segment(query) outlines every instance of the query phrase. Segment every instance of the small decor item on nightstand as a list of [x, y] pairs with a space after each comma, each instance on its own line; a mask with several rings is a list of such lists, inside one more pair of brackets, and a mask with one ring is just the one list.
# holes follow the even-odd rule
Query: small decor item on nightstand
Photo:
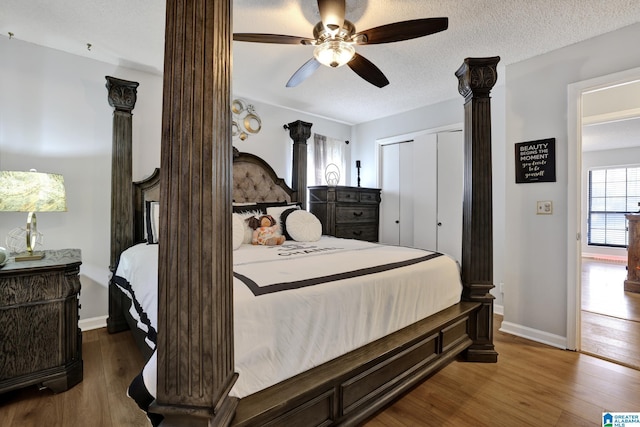
[[38, 239], [36, 212], [66, 211], [66, 199], [63, 176], [58, 174], [40, 173], [33, 169], [28, 172], [20, 171], [0, 171], [0, 211], [13, 212], [28, 212], [25, 238], [26, 253], [15, 256], [16, 261], [36, 260], [43, 258], [44, 253], [33, 253]]
[[337, 165], [333, 163], [331, 163], [326, 166], [325, 171], [325, 178], [328, 186], [335, 186], [339, 184], [340, 178], [340, 171]]

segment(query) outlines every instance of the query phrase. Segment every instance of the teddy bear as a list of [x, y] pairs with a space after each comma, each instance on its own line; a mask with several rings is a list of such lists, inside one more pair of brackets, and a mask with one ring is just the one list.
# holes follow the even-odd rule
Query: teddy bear
[[252, 242], [253, 245], [265, 245], [269, 246], [282, 245], [286, 240], [285, 236], [281, 235], [278, 230], [275, 219], [270, 215], [263, 215], [259, 217], [252, 217], [247, 219], [249, 227], [253, 229]]

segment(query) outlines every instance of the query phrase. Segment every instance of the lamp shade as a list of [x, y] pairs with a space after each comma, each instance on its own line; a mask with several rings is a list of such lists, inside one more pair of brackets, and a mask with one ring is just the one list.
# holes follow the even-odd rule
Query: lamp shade
[[66, 198], [63, 176], [58, 174], [43, 173], [32, 171], [27, 172], [23, 171], [0, 171], [0, 211], [23, 212], [42, 212], [67, 211]]

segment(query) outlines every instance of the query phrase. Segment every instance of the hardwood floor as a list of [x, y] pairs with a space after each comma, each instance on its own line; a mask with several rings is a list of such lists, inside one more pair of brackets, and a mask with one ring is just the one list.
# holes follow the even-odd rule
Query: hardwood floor
[[[635, 370], [586, 355], [557, 349], [499, 332], [500, 316], [495, 316], [494, 341], [500, 358], [497, 364], [478, 364], [455, 361], [366, 423], [366, 427], [439, 426], [601, 426], [602, 411], [640, 411], [640, 371]], [[142, 360], [129, 333], [110, 335], [101, 329], [83, 333], [84, 381], [69, 391], [56, 395], [47, 390], [40, 391], [33, 387], [0, 395], [0, 426], [129, 427], [148, 426], [146, 418], [124, 392], [142, 365]]]
[[640, 294], [624, 292], [624, 281], [626, 277], [626, 268], [624, 264], [588, 259], [584, 258], [582, 264], [582, 291], [581, 348], [582, 352], [600, 357], [635, 368], [640, 370]]
[[66, 392], [55, 394], [47, 389], [40, 391], [36, 386], [10, 392], [0, 395], [0, 426], [29, 427], [33, 426], [74, 427], [126, 427], [149, 426], [146, 417], [126, 395], [126, 389], [143, 364], [143, 360], [129, 332], [109, 335], [104, 328], [83, 333], [83, 353], [84, 375], [83, 381]]

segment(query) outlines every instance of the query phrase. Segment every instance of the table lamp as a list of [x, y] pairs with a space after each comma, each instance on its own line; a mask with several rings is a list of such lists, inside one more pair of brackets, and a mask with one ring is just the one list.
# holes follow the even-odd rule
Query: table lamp
[[28, 212], [26, 231], [26, 253], [20, 254], [15, 257], [15, 261], [22, 261], [42, 259], [44, 256], [44, 252], [34, 253], [37, 236], [36, 212], [58, 212], [67, 210], [64, 183], [62, 175], [38, 172], [32, 169], [28, 172], [20, 171], [0, 171], [0, 211], [11, 212]]

